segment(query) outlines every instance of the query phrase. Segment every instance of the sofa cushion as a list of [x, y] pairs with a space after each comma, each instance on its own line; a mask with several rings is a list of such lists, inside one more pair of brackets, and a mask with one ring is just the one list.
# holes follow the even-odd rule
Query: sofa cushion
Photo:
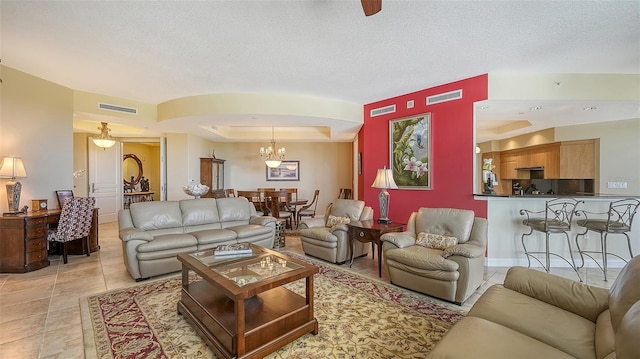
[[244, 239], [256, 236], [258, 237], [262, 235], [269, 234], [274, 230], [271, 227], [258, 225], [239, 225], [241, 226], [228, 227], [225, 229], [235, 232], [237, 236], [237, 240], [240, 242]]
[[456, 359], [483, 358], [499, 359], [506, 358], [531, 359], [568, 359], [574, 357], [558, 349], [529, 337], [509, 328], [485, 319], [474, 317], [465, 317], [458, 322], [449, 330], [438, 344], [428, 355], [428, 359]]
[[345, 216], [345, 217], [336, 216], [329, 214], [326, 223], [326, 227], [332, 227], [336, 225], [345, 224], [347, 224], [351, 222], [351, 221], [350, 217]]
[[434, 249], [444, 250], [449, 247], [456, 245], [458, 242], [458, 238], [450, 236], [443, 235], [424, 232], [420, 232], [417, 237], [415, 244], [418, 245], [429, 248]]
[[364, 201], [344, 199], [336, 199], [331, 206], [329, 214], [338, 217], [349, 217], [351, 221], [359, 220], [365, 206], [365, 202]]
[[178, 201], [153, 201], [151, 202], [144, 202], [134, 203], [130, 205], [130, 212], [133, 224], [137, 228], [143, 230], [165, 229], [170, 228], [182, 227], [182, 215]]
[[324, 227], [315, 227], [311, 228], [300, 229], [300, 237], [311, 238], [327, 242], [331, 242], [336, 243], [337, 241], [337, 236], [331, 233], [328, 228]]
[[640, 300], [640, 269], [640, 256], [636, 256], [630, 260], [628, 264], [623, 268], [610, 290], [609, 301], [609, 307], [611, 311], [611, 316], [613, 328], [617, 331], [618, 326], [629, 309], [633, 305]]
[[146, 252], [150, 252], [166, 250], [171, 249], [178, 249], [188, 247], [196, 246], [197, 242], [196, 238], [192, 235], [188, 234], [172, 234], [170, 235], [163, 235], [155, 237], [152, 241], [142, 244], [137, 247], [137, 251], [142, 253]]
[[514, 330], [539, 341], [561, 350], [577, 358], [587, 359], [591, 358], [595, 359], [595, 323], [576, 314], [564, 310], [555, 306], [506, 288], [501, 285], [494, 285], [487, 290], [469, 311], [468, 316], [483, 318]]
[[192, 235], [197, 239], [197, 244], [201, 245], [206, 244], [219, 243], [224, 242], [235, 241], [237, 237], [236, 232], [226, 229], [211, 229], [207, 230], [203, 230], [188, 233]]
[[252, 215], [256, 215], [255, 208], [245, 197], [236, 197], [234, 198], [223, 198], [217, 199], [218, 214], [221, 222], [241, 221], [247, 224]]
[[390, 260], [404, 264], [409, 267], [419, 271], [440, 271], [457, 272], [459, 268], [459, 264], [451, 260], [446, 259], [442, 257], [442, 250], [432, 249], [420, 246], [410, 246], [412, 247], [388, 249], [384, 254], [388, 260]]
[[219, 222], [218, 209], [216, 203], [216, 199], [210, 198], [202, 198], [200, 199], [192, 199], [179, 201], [181, 212], [182, 210], [182, 222], [183, 226], [194, 226]]
[[455, 209], [449, 208], [423, 208], [419, 209], [415, 219], [415, 233], [425, 232], [450, 236], [458, 238], [459, 243], [463, 243], [468, 242], [474, 221], [474, 211], [470, 210]]

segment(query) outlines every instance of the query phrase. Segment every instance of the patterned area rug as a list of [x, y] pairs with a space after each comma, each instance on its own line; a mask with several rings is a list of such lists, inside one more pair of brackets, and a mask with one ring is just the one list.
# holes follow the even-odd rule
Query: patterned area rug
[[[319, 323], [319, 335], [308, 334], [274, 352], [266, 358], [424, 358], [436, 342], [440, 340], [449, 327], [463, 316], [462, 312], [452, 310], [437, 303], [429, 298], [386, 283], [361, 276], [335, 266], [305, 257], [289, 254], [317, 265], [321, 270], [314, 280], [315, 306], [315, 315]], [[176, 305], [179, 300], [181, 286], [180, 276], [113, 291], [80, 299], [86, 358], [217, 358], [176, 310]], [[304, 294], [304, 279], [287, 285], [290, 290]]]

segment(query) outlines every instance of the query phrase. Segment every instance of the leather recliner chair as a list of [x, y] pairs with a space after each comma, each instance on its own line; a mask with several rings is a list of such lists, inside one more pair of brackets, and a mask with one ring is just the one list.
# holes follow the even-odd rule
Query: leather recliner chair
[[[339, 224], [329, 227], [325, 226], [330, 215], [337, 217], [347, 217], [352, 221], [373, 220], [373, 209], [366, 205], [364, 201], [345, 199], [336, 199], [333, 203], [328, 206], [323, 218], [318, 217], [303, 220], [299, 225], [301, 241], [304, 253], [333, 263], [344, 263], [349, 257], [349, 247], [348, 228], [346, 224]], [[354, 244], [354, 258], [368, 254], [368, 245], [357, 241]]]
[[[412, 290], [459, 304], [465, 301], [483, 282], [485, 252], [487, 240], [487, 219], [475, 218], [474, 211], [448, 208], [421, 208], [416, 212], [412, 213], [406, 226], [406, 231], [386, 233], [382, 235], [384, 264], [392, 283]], [[415, 244], [421, 232], [457, 238], [457, 244], [441, 249], [435, 249]]]

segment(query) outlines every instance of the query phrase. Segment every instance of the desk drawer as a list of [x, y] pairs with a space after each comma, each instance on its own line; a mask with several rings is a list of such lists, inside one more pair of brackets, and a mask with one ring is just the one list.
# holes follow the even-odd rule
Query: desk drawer
[[27, 227], [26, 230], [26, 238], [27, 240], [37, 238], [47, 237], [48, 233], [48, 227], [45, 225], [38, 225], [40, 226], [35, 226]]
[[47, 217], [34, 217], [26, 219], [26, 226], [29, 227], [42, 225], [46, 225], [48, 220]]
[[26, 254], [26, 264], [36, 263], [41, 262], [47, 260], [48, 256], [46, 249], [42, 250], [40, 250], [28, 252]]
[[376, 241], [377, 237], [375, 231], [373, 231], [362, 229], [352, 229], [352, 234], [354, 238], [354, 239], [365, 242], [369, 242]]
[[40, 238], [37, 239], [27, 240], [26, 247], [26, 251], [29, 252], [35, 251], [46, 250], [46, 243], [47, 243], [46, 239]]

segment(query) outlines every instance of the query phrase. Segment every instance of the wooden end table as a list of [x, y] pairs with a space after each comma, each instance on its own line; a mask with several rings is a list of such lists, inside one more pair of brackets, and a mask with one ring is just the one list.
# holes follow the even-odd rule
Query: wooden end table
[[[381, 235], [388, 232], [402, 232], [405, 224], [396, 222], [386, 223], [378, 223], [377, 221], [370, 220], [366, 221], [357, 221], [349, 223], [347, 225], [349, 229], [348, 233], [350, 246], [350, 268], [353, 263], [354, 243], [354, 239], [362, 243], [376, 243], [378, 254], [378, 260], [379, 276], [380, 278], [382, 269], [381, 262], [382, 250]], [[373, 255], [375, 258], [375, 253]]]

